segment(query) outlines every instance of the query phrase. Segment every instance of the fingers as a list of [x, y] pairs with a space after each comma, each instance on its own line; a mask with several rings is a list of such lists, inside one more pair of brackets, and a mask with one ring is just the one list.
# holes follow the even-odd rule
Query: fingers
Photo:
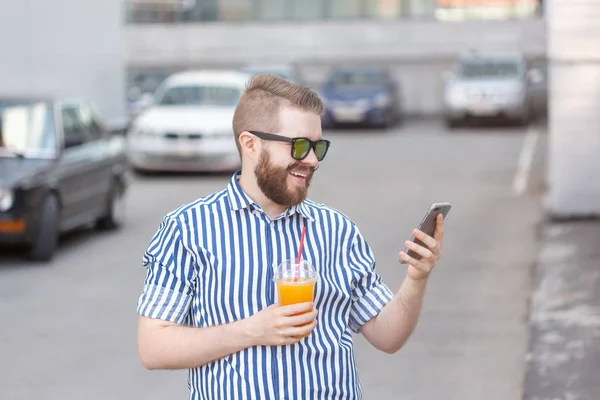
[[432, 249], [432, 247], [437, 246], [437, 243], [435, 239], [421, 231], [417, 229], [416, 228], [413, 232], [414, 236], [419, 239], [430, 249]]
[[407, 248], [412, 250], [418, 254], [425, 258], [429, 258], [434, 254], [430, 250], [411, 241], [406, 240], [408, 241], [404, 241]]
[[312, 321], [317, 317], [318, 312], [315, 308], [314, 310], [298, 315], [286, 318], [286, 325], [291, 326], [301, 325], [304, 324], [308, 323]]
[[436, 225], [436, 229], [434, 234], [434, 238], [440, 245], [440, 247], [443, 240], [444, 230], [444, 218], [442, 214], [437, 215]]
[[399, 257], [404, 261], [409, 264], [414, 266], [414, 265], [419, 263], [419, 261], [410, 256], [406, 253], [403, 251], [399, 253]]
[[440, 250], [438, 243], [435, 239], [421, 231], [417, 229], [416, 228], [413, 232], [413, 233], [415, 237], [423, 242], [433, 254], [439, 254]]
[[424, 273], [428, 273], [431, 269], [432, 268], [426, 265], [422, 262], [410, 256], [404, 252], [400, 252], [399, 257], [403, 260], [408, 264], [412, 266], [420, 271]]
[[291, 327], [286, 330], [286, 335], [294, 339], [298, 340], [313, 331], [317, 324], [317, 320], [315, 318], [312, 322], [299, 326]]
[[314, 306], [314, 302], [306, 302], [304, 303], [300, 303], [289, 305], [284, 306], [280, 306], [278, 311], [280, 315], [285, 316], [290, 316], [302, 313], [313, 310]]

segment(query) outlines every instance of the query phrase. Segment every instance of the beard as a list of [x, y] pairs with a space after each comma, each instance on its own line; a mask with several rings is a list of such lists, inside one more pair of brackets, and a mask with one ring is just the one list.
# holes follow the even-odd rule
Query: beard
[[[268, 152], [263, 150], [260, 156], [259, 161], [254, 171], [257, 181], [259, 187], [265, 196], [275, 203], [284, 206], [294, 206], [299, 204], [306, 199], [309, 185], [316, 168], [303, 165], [297, 161], [286, 167], [281, 167], [274, 165]], [[306, 175], [305, 185], [295, 185], [290, 190], [288, 182], [289, 173], [293, 171]]]

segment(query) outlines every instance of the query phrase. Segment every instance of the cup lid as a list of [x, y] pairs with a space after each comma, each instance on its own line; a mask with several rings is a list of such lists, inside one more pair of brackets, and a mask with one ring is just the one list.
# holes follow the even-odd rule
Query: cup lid
[[318, 276], [317, 272], [313, 265], [307, 260], [302, 259], [298, 264], [297, 259], [289, 259], [280, 263], [275, 270], [273, 279], [276, 281], [285, 280], [294, 280], [298, 279], [307, 280], [316, 280]]

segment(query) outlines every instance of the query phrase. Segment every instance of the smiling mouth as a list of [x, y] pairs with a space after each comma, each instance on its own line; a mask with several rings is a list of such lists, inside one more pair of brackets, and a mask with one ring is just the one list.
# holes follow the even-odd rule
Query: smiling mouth
[[306, 179], [307, 178], [307, 174], [303, 174], [298, 172], [288, 172], [293, 176], [298, 177]]

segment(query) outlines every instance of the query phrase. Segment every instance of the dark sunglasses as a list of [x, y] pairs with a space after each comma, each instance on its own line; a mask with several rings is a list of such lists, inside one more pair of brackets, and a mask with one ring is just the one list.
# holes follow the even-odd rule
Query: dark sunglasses
[[299, 161], [304, 159], [309, 155], [311, 148], [312, 148], [318, 161], [322, 161], [326, 155], [330, 145], [330, 141], [322, 139], [317, 141], [311, 141], [310, 139], [301, 137], [297, 138], [291, 138], [275, 134], [253, 131], [248, 132], [264, 140], [292, 143], [291, 152], [292, 158]]

